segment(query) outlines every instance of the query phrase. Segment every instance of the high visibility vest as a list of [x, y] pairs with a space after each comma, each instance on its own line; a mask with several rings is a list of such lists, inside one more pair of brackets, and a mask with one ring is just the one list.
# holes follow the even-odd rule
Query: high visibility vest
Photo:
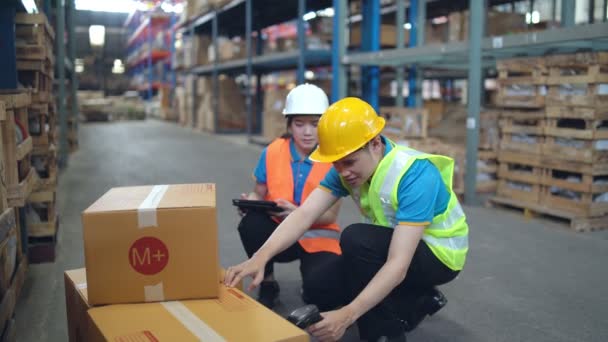
[[[279, 138], [274, 141], [268, 146], [266, 158], [267, 180], [267, 193], [265, 200], [273, 201], [282, 198], [294, 204], [294, 182], [291, 164], [290, 139]], [[341, 254], [341, 250], [339, 245], [340, 229], [336, 223], [325, 225], [313, 225], [309, 229], [298, 241], [304, 250], [309, 253], [321, 252], [323, 251], [337, 254]], [[314, 162], [311, 170], [306, 180], [303, 188], [301, 201], [302, 203], [319, 184], [331, 168], [331, 164]], [[278, 219], [274, 218], [276, 222], [280, 222]]]
[[398, 190], [399, 182], [416, 160], [428, 160], [436, 166], [440, 173], [443, 182], [449, 191], [450, 199], [446, 209], [443, 213], [436, 215], [425, 229], [422, 239], [429, 247], [437, 258], [452, 270], [461, 270], [464, 266], [468, 249], [468, 225], [466, 221], [466, 217], [452, 188], [452, 182], [454, 167], [454, 161], [449, 157], [424, 153], [398, 145], [387, 139], [394, 147], [380, 162], [371, 180], [358, 188], [352, 188], [342, 179], [342, 183], [352, 196], [367, 222], [374, 224], [393, 228], [398, 225], [396, 218], [396, 212], [398, 208]]

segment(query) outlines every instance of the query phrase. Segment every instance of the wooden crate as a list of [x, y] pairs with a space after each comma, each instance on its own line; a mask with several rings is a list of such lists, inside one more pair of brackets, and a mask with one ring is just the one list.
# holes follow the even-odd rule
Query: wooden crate
[[600, 147], [601, 141], [569, 139], [557, 137], [547, 136], [542, 146], [542, 153], [543, 155], [565, 161], [569, 161], [585, 163], [608, 163], [608, 150], [602, 149]]
[[523, 203], [539, 203], [540, 199], [541, 185], [539, 184], [527, 183], [522, 182], [503, 179], [499, 178], [498, 183], [497, 191], [497, 195], [506, 198], [513, 200], [520, 201]]
[[529, 84], [507, 84], [505, 85], [500, 85], [497, 92], [496, 103], [498, 106], [510, 108], [541, 108], [545, 106], [545, 100], [547, 92], [545, 85]]
[[608, 52], [588, 52], [566, 55], [558, 55], [546, 57], [546, 63], [549, 70], [549, 75], [547, 79], [547, 84], [553, 85], [557, 85], [569, 83], [583, 84], [602, 83], [608, 83]]
[[394, 140], [397, 140], [413, 138], [426, 138], [428, 135], [428, 110], [423, 108], [412, 108], [390, 107], [380, 107], [380, 115], [385, 118], [386, 123], [383, 134], [388, 136]]
[[9, 206], [18, 206], [24, 202], [32, 188], [36, 179], [32, 172], [30, 161], [30, 155], [33, 148], [33, 143], [32, 138], [28, 136], [17, 146], [15, 128], [18, 121], [23, 132], [29, 132], [28, 125], [29, 121], [27, 107], [30, 103], [30, 97], [28, 93], [20, 93], [18, 94], [0, 94], [0, 101], [5, 102], [6, 112], [6, 120], [0, 122], [2, 134], [3, 152], [5, 163], [5, 172], [8, 203]]
[[32, 163], [39, 177], [39, 181], [35, 189], [37, 191], [43, 191], [55, 190], [57, 183], [57, 176], [58, 172], [57, 165], [57, 153], [55, 145], [50, 145], [49, 149], [35, 149], [32, 154]]
[[36, 238], [51, 237], [56, 235], [57, 222], [56, 203], [56, 191], [54, 190], [45, 190], [32, 193], [28, 201], [40, 218], [40, 222], [33, 223], [29, 221], [27, 224], [28, 236]]
[[547, 186], [543, 188], [541, 196], [541, 201], [544, 205], [571, 213], [571, 214], [586, 217], [595, 217], [608, 215], [608, 202], [596, 202], [595, 199], [601, 194], [586, 192], [574, 191], [569, 189], [565, 189], [557, 186]]
[[503, 131], [500, 146], [500, 150], [515, 151], [532, 154], [541, 154], [543, 147], [544, 147], [545, 137], [541, 135], [532, 136], [528, 135], [523, 135], [520, 133], [504, 133]]
[[551, 106], [547, 108], [547, 123], [545, 129], [545, 134], [550, 136], [567, 138], [593, 140], [600, 139], [608, 139], [608, 110], [604, 108], [568, 107], [561, 107]]
[[582, 163], [566, 162], [556, 159], [543, 158], [543, 164], [544, 168], [541, 180], [543, 185], [549, 186], [553, 186], [574, 191], [598, 194], [608, 192], [608, 164], [586, 164]]
[[26, 70], [18, 70], [18, 79], [21, 84], [26, 88], [31, 90], [32, 96], [32, 102], [37, 103], [42, 102], [44, 103], [49, 102], [53, 88], [53, 79], [44, 73], [43, 72]]
[[55, 34], [52, 28], [49, 24], [45, 14], [35, 14], [19, 13], [15, 15], [15, 32], [17, 40], [16, 46], [17, 60], [32, 60], [47, 61], [54, 64], [53, 43]]
[[554, 218], [564, 219], [568, 221], [571, 229], [580, 232], [584, 232], [597, 230], [608, 229], [608, 215], [590, 218], [591, 217], [584, 217], [559, 209], [551, 207], [543, 203], [539, 204], [522, 202], [522, 201], [497, 196], [489, 199], [487, 204], [493, 207], [497, 206], [515, 208], [523, 210], [524, 215], [527, 219], [538, 214]]
[[[8, 207], [7, 200], [6, 177], [6, 170], [7, 164], [4, 157], [4, 149], [0, 149], [0, 212], [4, 212], [4, 210]], [[1, 138], [2, 132], [1, 125], [3, 125], [7, 118], [6, 106], [4, 102], [0, 101], [0, 140], [3, 141], [2, 136]]]
[[27, 259], [23, 258], [18, 261], [18, 266], [12, 278], [10, 287], [9, 288], [0, 302], [0, 330], [3, 330], [9, 326], [14, 314], [16, 305], [25, 281], [28, 264]]
[[605, 91], [603, 85], [597, 84], [561, 84], [557, 85], [552, 85], [548, 87], [548, 90], [546, 104], [549, 106], [566, 106], [597, 107], [604, 107], [608, 106], [608, 95]]
[[15, 218], [15, 211], [12, 209], [6, 209], [0, 216], [0, 298], [2, 298], [10, 286], [12, 277], [17, 265], [17, 261], [21, 258], [20, 240], [19, 233]]
[[498, 177], [500, 179], [515, 181], [531, 184], [541, 184], [541, 180], [543, 173], [542, 164], [538, 155], [529, 155], [521, 153], [506, 151], [500, 151], [498, 158], [499, 162]]

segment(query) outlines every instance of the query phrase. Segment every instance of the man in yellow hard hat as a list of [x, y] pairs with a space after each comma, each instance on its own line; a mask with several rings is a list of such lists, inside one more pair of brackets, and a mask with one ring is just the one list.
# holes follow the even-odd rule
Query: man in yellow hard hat
[[233, 286], [245, 276], [253, 276], [250, 288], [257, 286], [262, 280], [266, 262], [296, 241], [316, 219], [332, 206], [341, 197], [350, 195], [358, 206], [366, 223], [349, 225], [342, 233], [340, 243], [343, 253], [333, 272], [343, 273], [343, 291], [334, 295], [342, 296], [344, 305], [340, 309], [323, 313], [323, 320], [310, 327], [309, 331], [321, 341], [333, 341], [341, 338], [346, 328], [357, 321], [361, 338], [371, 341], [382, 339], [405, 341], [405, 333], [416, 327], [423, 318], [438, 311], [448, 300], [434, 287], [452, 281], [463, 268], [468, 250], [468, 227], [465, 215], [452, 188], [454, 161], [447, 157], [428, 154], [397, 145], [380, 134], [386, 123], [370, 105], [357, 98], [345, 98], [330, 106], [320, 119], [318, 127], [319, 145], [309, 158], [316, 161], [333, 163], [333, 167], [317, 189], [313, 191], [303, 204], [285, 219], [266, 242], [248, 261], [228, 269], [225, 279], [227, 285]]

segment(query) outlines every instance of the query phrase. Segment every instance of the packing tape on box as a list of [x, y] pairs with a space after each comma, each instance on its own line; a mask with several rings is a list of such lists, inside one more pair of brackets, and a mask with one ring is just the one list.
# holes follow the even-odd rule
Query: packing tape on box
[[168, 311], [197, 338], [201, 341], [210, 342], [222, 342], [226, 341], [223, 337], [199, 318], [183, 304], [179, 301], [161, 302], [167, 311]]
[[157, 216], [156, 211], [159, 204], [162, 199], [168, 188], [168, 185], [155, 185], [152, 189], [148, 195], [138, 208], [138, 225], [140, 229], [151, 227], [157, 227]]
[[163, 301], [165, 300], [163, 284], [162, 282], [156, 285], [152, 285], [144, 286], [144, 297], [146, 302], [156, 302]]

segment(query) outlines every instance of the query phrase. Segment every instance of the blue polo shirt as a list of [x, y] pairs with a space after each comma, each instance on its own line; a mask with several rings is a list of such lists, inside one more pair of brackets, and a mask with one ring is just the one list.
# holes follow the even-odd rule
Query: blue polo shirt
[[[446, 210], [450, 197], [449, 191], [445, 186], [442, 180], [439, 170], [428, 160], [417, 160], [411, 166], [401, 179], [398, 186], [398, 199], [399, 203], [396, 214], [396, 219], [400, 224], [409, 225], [429, 225], [433, 217], [444, 212]], [[345, 197], [350, 195], [340, 180], [339, 175], [336, 169], [332, 167], [326, 176], [324, 180], [320, 183], [320, 187], [330, 192], [337, 197]], [[382, 142], [386, 145], [384, 156], [386, 156], [393, 148], [386, 138], [382, 136]]]
[[[291, 166], [294, 183], [294, 192], [293, 197], [296, 205], [300, 205], [304, 185], [314, 163], [307, 157], [302, 158], [297, 151], [293, 140], [291, 137], [290, 142]], [[267, 184], [267, 171], [266, 167], [267, 149], [266, 147], [262, 152], [257, 165], [254, 171], [253, 176], [256, 181], [261, 184]]]

